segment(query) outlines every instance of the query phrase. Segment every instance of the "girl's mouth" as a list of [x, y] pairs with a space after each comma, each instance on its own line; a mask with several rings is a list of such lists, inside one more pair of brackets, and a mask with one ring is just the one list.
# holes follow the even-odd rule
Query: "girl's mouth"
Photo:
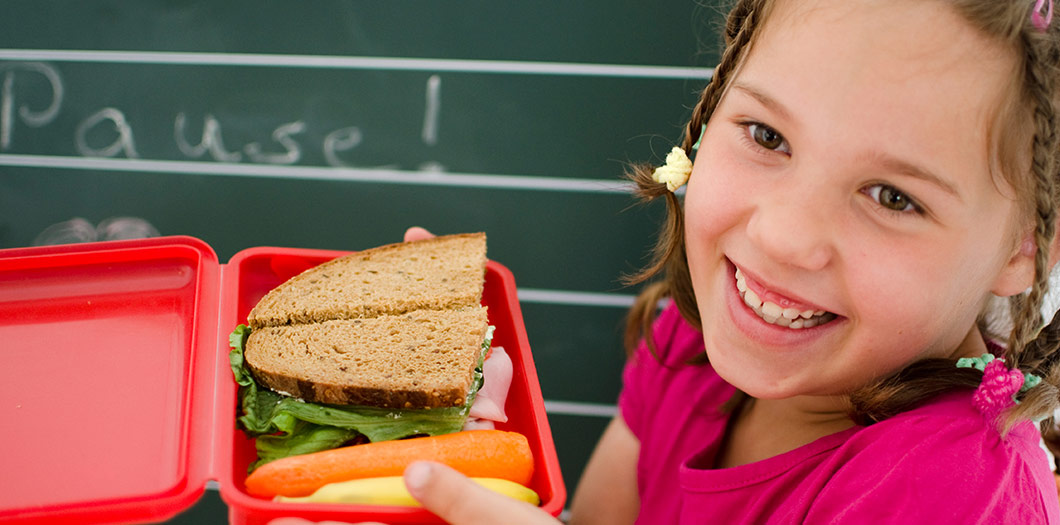
[[769, 301], [763, 301], [756, 292], [748, 287], [746, 278], [739, 268], [735, 268], [736, 287], [745, 304], [761, 318], [768, 323], [795, 330], [813, 327], [824, 324], [836, 319], [836, 314], [822, 310], [816, 310], [811, 308], [801, 309], [794, 307], [784, 307]]

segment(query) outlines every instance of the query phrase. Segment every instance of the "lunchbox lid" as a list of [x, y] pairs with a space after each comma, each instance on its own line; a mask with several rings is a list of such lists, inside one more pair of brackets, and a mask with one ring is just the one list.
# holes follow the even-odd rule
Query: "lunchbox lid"
[[186, 236], [137, 240], [5, 250], [0, 251], [0, 416], [5, 422], [0, 442], [4, 473], [0, 478], [0, 520], [9, 519], [78, 523], [106, 521], [155, 521], [164, 519], [191, 505], [204, 490], [213, 459], [213, 397], [221, 269], [214, 251], [203, 241]]
[[[172, 237], [0, 250], [0, 417], [5, 423], [0, 436], [0, 522], [11, 520], [58, 523], [133, 522], [164, 521], [192, 505], [201, 495], [208, 480], [216, 479], [234, 522], [265, 522], [279, 504], [250, 497], [234, 486], [240, 483], [253, 446], [234, 425], [236, 388], [228, 362], [228, 334], [239, 321], [237, 314], [275, 283], [254, 283], [255, 265], [267, 261], [270, 274], [293, 275], [311, 266], [306, 260], [322, 261], [350, 252], [251, 247], [222, 265], [208, 243], [189, 236]], [[528, 416], [532, 445], [549, 451], [537, 461], [536, 483], [545, 489], [549, 513], [557, 515], [566, 499], [533, 365], [527, 347], [524, 380], [530, 384], [532, 402], [522, 401]], [[525, 345], [525, 330], [515, 302], [516, 324], [516, 345]], [[311, 508], [289, 514], [310, 517], [332, 517], [335, 513]], [[490, 260], [487, 273], [487, 289], [491, 274], [508, 271]], [[249, 282], [258, 295], [249, 297], [239, 289]]]

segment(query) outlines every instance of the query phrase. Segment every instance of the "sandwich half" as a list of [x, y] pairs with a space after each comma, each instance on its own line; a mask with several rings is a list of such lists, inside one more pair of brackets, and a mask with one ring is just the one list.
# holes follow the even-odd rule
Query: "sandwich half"
[[245, 359], [252, 375], [263, 385], [274, 391], [311, 402], [345, 405], [360, 405], [403, 409], [416, 408], [429, 409], [464, 405], [473, 386], [474, 372], [480, 361], [488, 324], [485, 308], [478, 307], [455, 310], [419, 310], [399, 315], [383, 315], [379, 317], [262, 328], [251, 333], [246, 344]]
[[330, 261], [300, 274], [268, 293], [248, 315], [248, 326], [240, 325], [232, 335], [232, 368], [239, 386], [243, 412], [238, 424], [256, 440], [260, 464], [286, 456], [337, 447], [352, 442], [394, 439], [415, 435], [437, 435], [461, 430], [482, 379], [482, 364], [493, 334], [481, 302], [486, 261], [484, 233], [447, 236], [374, 248]]
[[486, 237], [484, 232], [443, 236], [417, 241], [387, 245], [362, 251], [321, 264], [290, 279], [264, 296], [247, 316], [251, 328], [320, 322], [339, 319], [371, 318], [386, 314], [395, 315], [417, 310], [443, 310], [480, 307], [486, 264]]

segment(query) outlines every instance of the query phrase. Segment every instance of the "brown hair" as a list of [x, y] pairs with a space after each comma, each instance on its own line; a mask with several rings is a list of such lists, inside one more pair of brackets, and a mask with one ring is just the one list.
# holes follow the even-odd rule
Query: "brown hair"
[[[1018, 61], [1008, 98], [998, 109], [992, 136], [994, 167], [1017, 192], [1021, 210], [1034, 225], [1035, 271], [1033, 286], [1027, 292], [1011, 298], [1001, 324], [1009, 328], [1004, 359], [1009, 366], [1041, 376], [1044, 381], [1019, 396], [1020, 403], [1008, 411], [1002, 424], [1005, 432], [1019, 420], [1046, 418], [1041, 427], [1043, 432], [1054, 428], [1051, 416], [1060, 404], [1060, 314], [1045, 327], [1040, 313], [1049, 282], [1049, 252], [1055, 232], [1060, 174], [1057, 109], [1060, 83], [1060, 21], [1054, 21], [1044, 32], [1031, 24], [1032, 0], [941, 0], [950, 2], [954, 9], [983, 34], [1011, 48]], [[683, 212], [679, 198], [651, 178], [653, 166], [637, 165], [626, 174], [636, 185], [636, 194], [645, 201], [665, 197], [669, 216], [659, 235], [651, 262], [640, 272], [627, 278], [629, 284], [643, 283], [662, 273], [663, 278], [646, 286], [631, 309], [626, 323], [625, 344], [630, 353], [650, 331], [660, 299], [671, 297], [684, 318], [697, 329], [701, 326], [685, 253]], [[974, 389], [981, 383], [982, 373], [973, 369], [959, 369], [951, 359], [924, 359], [876, 383], [851, 393], [852, 419], [861, 424], [872, 424], [910, 409], [943, 392], [961, 388]], [[747, 54], [776, 0], [736, 0], [725, 22], [723, 54], [685, 129], [682, 146], [689, 153]], [[991, 312], [983, 312], [979, 325], [985, 331], [991, 325]], [[655, 351], [651, 338], [646, 338], [650, 348]], [[989, 331], [989, 336], [1006, 337]]]

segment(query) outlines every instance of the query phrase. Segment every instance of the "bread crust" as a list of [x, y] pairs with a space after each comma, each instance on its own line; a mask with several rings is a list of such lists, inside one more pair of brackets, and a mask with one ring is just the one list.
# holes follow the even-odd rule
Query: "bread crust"
[[250, 367], [255, 377], [260, 377], [259, 382], [270, 389], [309, 402], [340, 405], [352, 405], [400, 409], [424, 409], [462, 406], [466, 401], [466, 391], [454, 389], [425, 391], [393, 390], [365, 387], [356, 387], [316, 382], [278, 374], [274, 374]]

